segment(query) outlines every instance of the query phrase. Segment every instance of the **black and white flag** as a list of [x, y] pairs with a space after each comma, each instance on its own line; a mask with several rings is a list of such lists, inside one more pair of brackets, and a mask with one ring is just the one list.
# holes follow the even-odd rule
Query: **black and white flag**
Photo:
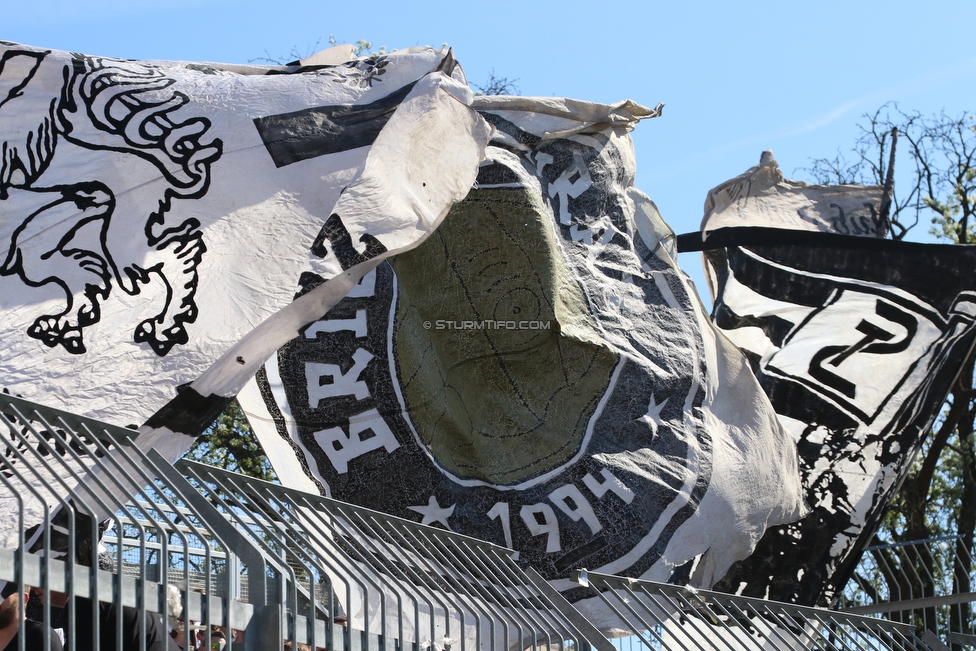
[[707, 196], [700, 236], [706, 242], [711, 233], [722, 229], [757, 227], [884, 238], [887, 233], [887, 227], [879, 213], [883, 190], [882, 186], [844, 185], [813, 185], [784, 178], [771, 151], [767, 150], [762, 154], [758, 165], [712, 189]]
[[[26, 398], [121, 425], [145, 423], [138, 440], [174, 461], [272, 353], [342, 297], [369, 270], [386, 257], [415, 246], [435, 229], [454, 202], [462, 198], [474, 182], [492, 128], [469, 106], [472, 96], [450, 51], [418, 48], [338, 62], [328, 53], [304, 64], [276, 68], [123, 60], [0, 43], [0, 388]], [[294, 295], [301, 276], [319, 278], [320, 286], [295, 302]], [[190, 384], [171, 405], [178, 386]]]
[[[656, 114], [630, 102], [610, 106], [552, 98], [475, 98], [484, 118], [498, 130], [474, 188], [425, 244], [378, 267], [336, 306], [278, 352], [239, 398], [280, 476], [294, 486], [508, 546], [573, 599], [590, 595], [565, 579], [576, 567], [662, 580], [695, 567], [693, 580], [708, 587], [735, 561], [748, 555], [768, 525], [795, 520], [802, 509], [795, 446], [778, 422], [741, 354], [713, 330], [690, 283], [674, 262], [673, 235], [648, 197], [633, 186], [634, 156], [628, 131], [639, 119]], [[602, 626], [613, 619], [595, 601], [577, 605]]]
[[[860, 236], [803, 230], [761, 227], [763, 207], [775, 227], [789, 220], [763, 204], [765, 197], [752, 196], [747, 207], [748, 227], [713, 227], [710, 212], [703, 223], [704, 255], [714, 302], [713, 321], [748, 357], [782, 424], [796, 439], [806, 500], [811, 510], [801, 521], [769, 529], [751, 557], [735, 565], [718, 586], [725, 591], [792, 602], [827, 605], [836, 599], [881, 520], [976, 337], [976, 292], [971, 291], [976, 252], [974, 247], [907, 243], [877, 239], [877, 190], [847, 185], [847, 205], [861, 205], [860, 216], [848, 210], [844, 227]], [[836, 198], [822, 205], [824, 214], [839, 220]], [[774, 196], [773, 205], [789, 205], [790, 201]], [[788, 181], [778, 192], [791, 192]]]

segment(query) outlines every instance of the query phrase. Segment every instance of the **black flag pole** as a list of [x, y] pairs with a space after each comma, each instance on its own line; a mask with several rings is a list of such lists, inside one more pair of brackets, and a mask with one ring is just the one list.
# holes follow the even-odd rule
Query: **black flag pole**
[[891, 147], [887, 172], [884, 184], [882, 197], [880, 206], [879, 215], [885, 230], [890, 232], [890, 207], [893, 194], [895, 157], [898, 132], [897, 127], [892, 127], [891, 134]]

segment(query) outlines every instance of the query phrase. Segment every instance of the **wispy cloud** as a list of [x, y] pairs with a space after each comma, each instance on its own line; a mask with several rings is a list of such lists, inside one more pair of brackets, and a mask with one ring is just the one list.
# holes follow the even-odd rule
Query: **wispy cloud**
[[[658, 181], [680, 177], [697, 167], [704, 161], [720, 157], [745, 148], [772, 147], [779, 141], [812, 133], [829, 127], [840, 120], [859, 117], [862, 113], [874, 110], [884, 103], [914, 96], [921, 92], [934, 90], [948, 82], [956, 83], [961, 79], [971, 79], [976, 70], [976, 57], [952, 65], [928, 71], [893, 83], [845, 102], [819, 114], [806, 117], [798, 122], [780, 129], [758, 133], [719, 145], [706, 151], [700, 151], [669, 166], [664, 174], [657, 177]], [[967, 106], [958, 109], [972, 108]]]
[[847, 102], [822, 114], [811, 118], [797, 127], [786, 130], [773, 137], [778, 139], [805, 134], [828, 126], [839, 119], [856, 111], [861, 112], [872, 110], [889, 101], [898, 101], [902, 98], [912, 96], [922, 91], [935, 88], [949, 81], [956, 81], [976, 71], [976, 57], [947, 67], [929, 71], [897, 82]]
[[869, 96], [856, 99], [846, 102], [826, 112], [811, 118], [805, 123], [774, 135], [765, 136], [774, 139], [778, 139], [800, 135], [824, 128], [855, 111], [861, 110], [870, 105]]

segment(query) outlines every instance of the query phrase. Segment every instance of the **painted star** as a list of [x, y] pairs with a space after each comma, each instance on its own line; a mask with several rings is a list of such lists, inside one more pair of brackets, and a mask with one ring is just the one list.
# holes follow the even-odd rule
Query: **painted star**
[[648, 424], [652, 431], [653, 437], [657, 438], [659, 425], [660, 426], [665, 424], [660, 415], [669, 399], [667, 398], [659, 404], [656, 401], [654, 394], [652, 393], [649, 403], [647, 413], [639, 419]]
[[441, 523], [446, 529], [451, 530], [447, 520], [454, 512], [456, 504], [446, 508], [441, 507], [437, 501], [436, 497], [432, 496], [429, 499], [428, 505], [424, 506], [411, 506], [407, 508], [423, 515], [422, 525], [428, 525], [437, 522]]

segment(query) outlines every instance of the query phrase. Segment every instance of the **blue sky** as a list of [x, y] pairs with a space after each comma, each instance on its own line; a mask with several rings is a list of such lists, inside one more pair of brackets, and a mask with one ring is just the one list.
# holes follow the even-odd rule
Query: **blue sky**
[[[494, 1], [490, 3], [376, 0], [353, 3], [295, 0], [284, 3], [217, 0], [40, 0], [33, 2], [0, 0], [0, 38], [38, 46], [120, 57], [245, 63], [260, 57], [287, 58], [294, 48], [303, 54], [327, 45], [330, 34], [342, 43], [364, 39], [391, 49], [413, 45], [451, 45], [472, 83], [484, 83], [491, 72], [515, 80], [523, 95], [556, 95], [609, 103], [628, 98], [649, 106], [665, 102], [663, 118], [643, 122], [634, 132], [638, 166], [637, 185], [654, 199], [668, 223], [679, 233], [697, 229], [707, 190], [756, 163], [762, 150], [772, 148], [786, 175], [804, 180], [802, 169], [815, 157], [827, 157], [853, 142], [859, 117], [889, 101], [930, 114], [944, 108], [952, 114], [976, 110], [976, 53], [968, 43], [976, 8], [971, 0], [934, 0], [923, 5], [899, 1], [798, 3], [755, 1], [746, 3], [692, 2], [651, 3]], [[704, 290], [698, 254], [683, 254], [681, 264]], [[911, 239], [927, 240], [924, 224]]]

